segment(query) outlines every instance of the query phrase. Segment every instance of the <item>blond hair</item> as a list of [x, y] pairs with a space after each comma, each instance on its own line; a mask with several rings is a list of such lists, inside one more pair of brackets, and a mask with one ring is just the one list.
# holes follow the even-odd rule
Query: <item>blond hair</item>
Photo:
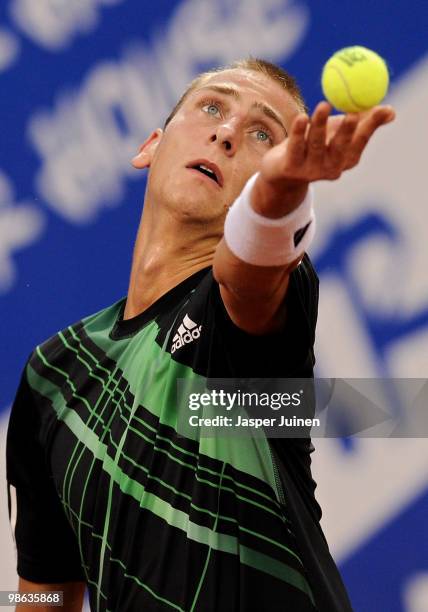
[[190, 93], [200, 86], [213, 75], [226, 70], [237, 69], [250, 70], [261, 73], [275, 81], [292, 96], [301, 112], [307, 113], [308, 109], [305, 102], [300, 89], [294, 77], [289, 74], [286, 70], [266, 60], [252, 57], [235, 61], [225, 66], [214, 68], [198, 75], [188, 86], [172, 110], [165, 122], [164, 127], [165, 129]]

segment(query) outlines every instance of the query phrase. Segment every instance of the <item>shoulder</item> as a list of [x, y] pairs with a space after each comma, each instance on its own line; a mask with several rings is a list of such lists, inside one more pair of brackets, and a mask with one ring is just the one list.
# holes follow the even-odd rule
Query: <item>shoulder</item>
[[41, 362], [47, 365], [50, 360], [58, 361], [64, 353], [69, 351], [70, 345], [75, 343], [78, 339], [88, 331], [101, 332], [104, 330], [108, 333], [113, 325], [126, 299], [122, 298], [116, 302], [96, 312], [74, 322], [53, 334], [35, 347], [31, 353], [26, 365], [27, 368]]

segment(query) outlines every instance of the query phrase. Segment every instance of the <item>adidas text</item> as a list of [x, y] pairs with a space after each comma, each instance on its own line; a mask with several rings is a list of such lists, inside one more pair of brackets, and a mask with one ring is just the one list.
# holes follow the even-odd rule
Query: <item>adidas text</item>
[[171, 353], [172, 355], [175, 351], [183, 346], [192, 342], [195, 340], [199, 339], [202, 327], [190, 319], [190, 317], [186, 314], [176, 333], [173, 338], [173, 343], [171, 349]]

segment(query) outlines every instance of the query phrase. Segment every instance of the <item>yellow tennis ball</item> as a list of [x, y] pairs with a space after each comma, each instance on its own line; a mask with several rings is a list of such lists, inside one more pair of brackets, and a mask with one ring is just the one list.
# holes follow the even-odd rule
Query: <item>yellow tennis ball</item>
[[367, 110], [381, 102], [387, 93], [389, 82], [389, 75], [386, 63], [378, 54], [371, 50], [361, 46], [355, 46], [340, 49], [328, 60], [324, 66], [322, 74], [322, 89], [327, 100], [337, 109], [344, 112], [358, 112]]

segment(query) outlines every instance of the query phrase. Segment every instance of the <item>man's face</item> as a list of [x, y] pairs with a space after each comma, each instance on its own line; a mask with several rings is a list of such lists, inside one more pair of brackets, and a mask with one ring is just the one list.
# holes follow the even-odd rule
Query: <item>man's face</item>
[[203, 222], [218, 220], [223, 218], [228, 208], [239, 194], [248, 178], [258, 170], [264, 154], [287, 137], [293, 119], [300, 112], [292, 96], [272, 79], [258, 72], [240, 69], [232, 69], [215, 74], [190, 93], [164, 132], [160, 133], [148, 147], [150, 168], [147, 197], [157, 203], [172, 207], [175, 213]]

